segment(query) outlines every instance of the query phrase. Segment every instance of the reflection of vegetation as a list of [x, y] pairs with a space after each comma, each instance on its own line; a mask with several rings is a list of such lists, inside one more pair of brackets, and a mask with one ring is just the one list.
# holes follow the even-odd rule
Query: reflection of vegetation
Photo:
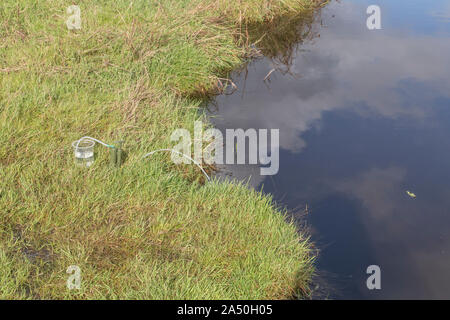
[[[275, 70], [282, 73], [290, 73], [290, 68], [293, 62], [297, 47], [305, 41], [313, 39], [319, 35], [314, 28], [320, 13], [319, 9], [327, 4], [330, 0], [313, 0], [313, 5], [304, 9], [300, 12], [287, 12], [278, 16], [271, 16], [270, 19], [265, 19], [238, 25], [239, 32], [235, 33], [236, 42], [242, 46], [246, 63], [242, 64], [238, 70], [247, 72], [247, 63], [255, 58], [264, 57], [271, 59], [274, 67], [267, 75], [265, 79], [270, 79], [270, 74]], [[216, 85], [212, 86], [208, 91], [196, 91], [194, 95], [201, 95], [204, 99], [204, 105], [214, 106], [217, 107], [214, 98], [214, 94], [232, 94], [237, 88], [231, 79], [227, 78], [216, 78]], [[219, 74], [227, 74], [229, 70]]]
[[286, 66], [291, 65], [296, 46], [304, 40], [313, 38], [312, 31], [313, 14], [311, 14], [289, 17], [275, 18], [273, 22], [262, 25], [249, 26], [249, 34], [251, 39], [255, 41], [257, 46], [261, 51], [264, 56], [269, 58]]
[[[287, 72], [292, 63], [297, 46], [304, 41], [312, 39], [318, 35], [313, 29], [317, 14], [320, 14], [320, 11], [314, 10], [308, 10], [300, 14], [289, 14], [282, 16], [276, 17], [271, 20], [264, 23], [254, 23], [248, 25], [248, 42], [256, 45], [257, 47], [264, 56], [270, 58], [278, 68], [284, 68]], [[327, 1], [324, 0], [316, 2], [318, 7], [325, 5]]]

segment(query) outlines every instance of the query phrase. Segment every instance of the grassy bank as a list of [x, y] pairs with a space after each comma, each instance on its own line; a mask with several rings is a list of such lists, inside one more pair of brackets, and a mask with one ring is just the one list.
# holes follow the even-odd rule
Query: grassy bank
[[[270, 198], [241, 186], [219, 183], [202, 184], [202, 175], [195, 166], [175, 166], [167, 154], [157, 154], [147, 161], [140, 159], [144, 153], [160, 148], [173, 147], [168, 137], [177, 128], [193, 129], [194, 120], [201, 118], [199, 108], [206, 94], [214, 91], [220, 78], [241, 64], [249, 52], [246, 25], [268, 23], [275, 18], [307, 13], [311, 8], [313, 0], [231, 1], [196, 0], [174, 1], [79, 1], [83, 29], [69, 32], [65, 24], [67, 17], [66, 9], [73, 1], [41, 0], [2, 1], [0, 5], [0, 222], [0, 298], [114, 298], [181, 299], [286, 298], [306, 288], [312, 272], [312, 258], [308, 241], [272, 204]], [[107, 150], [97, 145], [95, 165], [86, 170], [74, 166], [71, 142], [86, 134], [108, 142], [124, 139], [127, 158], [120, 170], [109, 167]], [[81, 268], [82, 285], [80, 290], [68, 290], [66, 268], [74, 264]]]

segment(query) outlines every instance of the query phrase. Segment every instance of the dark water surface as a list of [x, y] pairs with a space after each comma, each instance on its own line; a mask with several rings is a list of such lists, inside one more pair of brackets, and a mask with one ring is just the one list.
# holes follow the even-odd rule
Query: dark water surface
[[[219, 128], [273, 128], [280, 129], [280, 170], [276, 176], [260, 176], [258, 167], [250, 165], [227, 165], [220, 174], [243, 180], [249, 179], [251, 185], [273, 195], [278, 204], [287, 208], [296, 216], [308, 205], [307, 223], [312, 230], [313, 239], [321, 251], [316, 266], [330, 286], [329, 297], [374, 299], [381, 298], [450, 298], [450, 1], [387, 0], [355, 1], [334, 2], [323, 9], [314, 27], [321, 36], [299, 44], [288, 74], [277, 70], [271, 74], [270, 81], [262, 81], [272, 68], [278, 68], [273, 60], [264, 57], [250, 64], [247, 72], [236, 73], [233, 78], [239, 89], [235, 94], [218, 96], [212, 122]], [[372, 4], [380, 5], [382, 12], [382, 30], [368, 30], [366, 26], [366, 8]], [[366, 286], [366, 268], [373, 263], [381, 268], [381, 290], [368, 290]], [[408, 197], [407, 190], [416, 194], [416, 198]]]

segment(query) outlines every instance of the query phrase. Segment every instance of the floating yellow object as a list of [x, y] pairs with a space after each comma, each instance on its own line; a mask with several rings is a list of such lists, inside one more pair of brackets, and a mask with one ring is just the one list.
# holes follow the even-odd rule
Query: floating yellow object
[[409, 191], [406, 191], [406, 192], [410, 197], [415, 198], [416, 198], [416, 195], [413, 193]]

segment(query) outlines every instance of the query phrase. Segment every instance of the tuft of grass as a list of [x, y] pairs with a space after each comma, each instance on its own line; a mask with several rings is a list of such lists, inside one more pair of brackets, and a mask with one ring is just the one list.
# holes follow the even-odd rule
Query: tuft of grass
[[[81, 7], [82, 30], [69, 31], [65, 25], [67, 8], [74, 1], [58, 0], [19, 0], [0, 3], [0, 141], [0, 214], [0, 299], [269, 299], [290, 297], [298, 291], [306, 292], [313, 270], [313, 257], [308, 237], [296, 229], [283, 212], [275, 208], [270, 197], [240, 185], [215, 182], [203, 185], [201, 174], [192, 166], [175, 166], [167, 155], [157, 154], [146, 160], [140, 159], [144, 153], [161, 148], [171, 147], [170, 134], [177, 128], [193, 129], [194, 120], [205, 118], [198, 111], [205, 98], [217, 89], [220, 78], [242, 64], [249, 51], [247, 31], [249, 25], [270, 24], [282, 17], [310, 14], [319, 2], [311, 0], [230, 1], [216, 0], [147, 1], [103, 0], [74, 2]], [[95, 164], [87, 170], [74, 166], [71, 142], [86, 134], [108, 142], [125, 140], [126, 161], [120, 169], [108, 167], [108, 151], [97, 146]], [[81, 268], [82, 285], [80, 290], [68, 290], [66, 268], [74, 264]]]

